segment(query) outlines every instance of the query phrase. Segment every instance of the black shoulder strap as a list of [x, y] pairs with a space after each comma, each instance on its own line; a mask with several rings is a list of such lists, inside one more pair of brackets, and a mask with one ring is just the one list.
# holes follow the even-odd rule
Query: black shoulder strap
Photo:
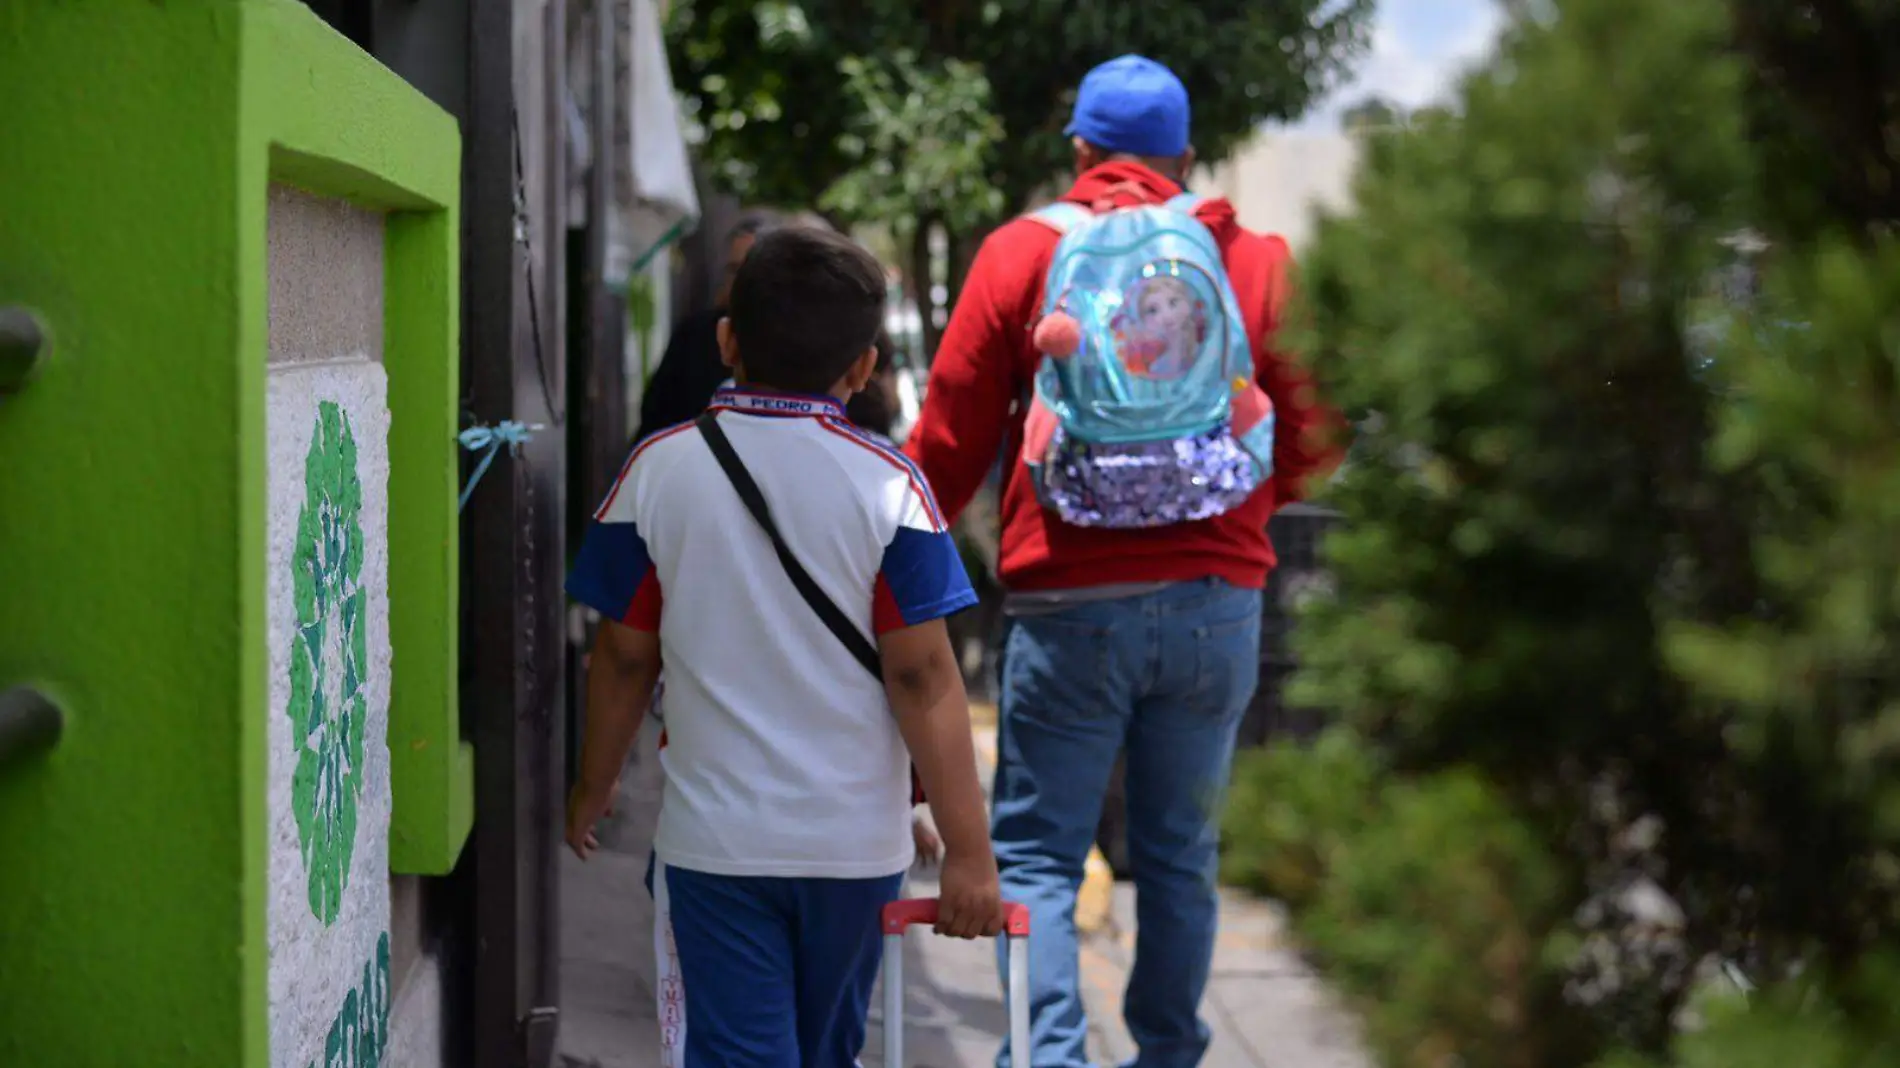
[[798, 592], [823, 623], [874, 678], [883, 681], [881, 658], [874, 644], [861, 633], [835, 603], [831, 601], [794, 556], [774, 521], [765, 498], [713, 414], [709, 412], [696, 419], [697, 426], [745, 507], [768, 537], [786, 574]]

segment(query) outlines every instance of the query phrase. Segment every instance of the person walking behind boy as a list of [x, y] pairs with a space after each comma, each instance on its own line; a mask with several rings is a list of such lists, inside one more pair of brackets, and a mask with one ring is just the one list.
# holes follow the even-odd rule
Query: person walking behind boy
[[758, 238], [783, 224], [779, 214], [767, 208], [746, 211], [727, 233], [723, 272], [711, 307], [687, 315], [674, 325], [660, 360], [642, 389], [638, 422], [633, 439], [634, 445], [657, 433], [698, 416], [729, 375], [720, 355], [717, 337], [718, 323], [726, 318], [733, 281]]
[[[668, 734], [654, 886], [662, 915], [669, 913], [684, 995], [684, 1062], [698, 1066], [789, 1064], [850, 1068], [860, 1051], [880, 955], [880, 909], [895, 898], [912, 859], [910, 763], [928, 794], [944, 845], [939, 932], [965, 938], [998, 934], [1005, 920], [973, 753], [966, 694], [943, 620], [975, 600], [938, 506], [914, 466], [846, 421], [843, 401], [872, 378], [884, 301], [884, 276], [875, 259], [840, 235], [793, 227], [762, 236], [738, 273], [718, 341], [738, 384], [717, 394], [706, 427], [690, 423], [654, 436], [635, 449], [589, 528], [567, 589], [604, 616], [591, 661], [580, 779], [570, 800], [566, 841], [585, 860], [665, 660]], [[875, 635], [880, 683], [806, 600], [712, 449], [723, 439], [749, 471], [787, 550], [860, 635]]]
[[[1208, 980], [1217, 925], [1218, 800], [1227, 782], [1238, 726], [1257, 684], [1263, 585], [1275, 559], [1266, 531], [1268, 518], [1336, 460], [1336, 417], [1320, 405], [1303, 371], [1273, 345], [1292, 266], [1284, 240], [1243, 230], [1225, 200], [1180, 199], [1192, 161], [1187, 90], [1166, 66], [1132, 54], [1102, 64], [1083, 79], [1069, 127], [1077, 177], [1057, 208], [1010, 222], [989, 236], [972, 265], [932, 366], [923, 411], [906, 444], [954, 517], [969, 501], [1007, 443], [999, 564], [1009, 624], [1004, 650], [993, 833], [1006, 891], [1030, 908], [1035, 935], [1030, 952], [1035, 1068], [1077, 1068], [1088, 1063], [1073, 911], [1117, 754], [1126, 749], [1128, 847], [1137, 891], [1136, 952], [1122, 1009], [1143, 1068], [1188, 1068], [1202, 1059], [1210, 1035], [1197, 1010]], [[1061, 516], [1043, 504], [1031, 459], [1049, 479], [1114, 475], [1083, 451], [1032, 450], [1025, 444], [1026, 416], [1044, 358], [1038, 327], [1115, 308], [1105, 299], [1058, 304], [1064, 314], [1044, 316], [1044, 289], [1062, 236], [1117, 208], [1163, 205], [1200, 223], [1166, 225], [1213, 239], [1224, 284], [1173, 261], [1148, 263], [1117, 325], [1160, 343], [1146, 349], [1101, 335], [1081, 354], [1049, 332], [1050, 360], [1072, 356], [1076, 385], [1120, 356], [1131, 393], [1146, 396], [1206, 379], [1195, 363], [1246, 347], [1252, 370], [1234, 380], [1233, 406], [1264, 391], [1273, 414], [1270, 474], [1241, 501], [1144, 528], [1119, 515]], [[1167, 442], [1183, 468], [1221, 454], [1225, 441], [1197, 438]], [[1209, 505], [1220, 480], [1206, 479], [1200, 500], [1156, 498], [1154, 516]], [[1180, 485], [1142, 445], [1130, 447], [1153, 485]], [[1198, 237], [1168, 255], [1203, 247]], [[1238, 323], [1223, 313], [1230, 294]]]

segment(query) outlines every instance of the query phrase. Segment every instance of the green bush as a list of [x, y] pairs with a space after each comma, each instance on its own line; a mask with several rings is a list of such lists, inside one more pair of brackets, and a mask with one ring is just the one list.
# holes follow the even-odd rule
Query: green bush
[[1472, 1065], [1540, 1065], [1551, 1012], [1559, 1010], [1565, 945], [1554, 864], [1535, 835], [1516, 822], [1503, 802], [1478, 776], [1460, 771], [1420, 778], [1393, 778], [1350, 731], [1333, 729], [1308, 749], [1280, 745], [1244, 756], [1238, 766], [1228, 808], [1226, 874], [1230, 882], [1283, 899], [1299, 916], [1306, 948], [1349, 998], [1366, 1009], [1371, 1043], [1392, 1066], [1436, 1066], [1452, 1051]]
[[[1313, 606], [1300, 627], [1295, 701], [1324, 708], [1343, 728], [1310, 753], [1282, 749], [1239, 768], [1228, 820], [1230, 875], [1286, 900], [1313, 956], [1361, 1009], [1373, 1047], [1393, 1067], [1892, 1065], [1899, 1022], [1900, 819], [1900, 77], [1900, 7], [1868, 0], [1813, 5], [1767, 0], [1552, 0], [1515, 5], [1499, 53], [1462, 83], [1453, 108], [1368, 137], [1351, 216], [1326, 219], [1304, 265], [1297, 345], [1352, 416], [1379, 415], [1330, 501], [1346, 516], [1326, 548], [1343, 595]], [[1743, 975], [1752, 993], [1723, 994], [1725, 974]]]
[[1334, 730], [1323, 733], [1310, 749], [1284, 744], [1244, 753], [1237, 761], [1226, 812], [1223, 869], [1227, 882], [1279, 898], [1295, 908], [1309, 904], [1345, 838], [1358, 833], [1382, 814], [1381, 775], [1376, 758], [1350, 731]]
[[1368, 1038], [1387, 1064], [1409, 1068], [1436, 1068], [1453, 1055], [1468, 1065], [1535, 1066], [1553, 1063], [1564, 1050], [1545, 1048], [1564, 1033], [1559, 1018], [1563, 958], [1562, 911], [1554, 863], [1535, 834], [1518, 822], [1504, 801], [1473, 772], [1453, 771], [1391, 785], [1381, 814], [1339, 851], [1325, 895], [1304, 917], [1303, 930], [1337, 982], [1356, 1003], [1368, 1007]]

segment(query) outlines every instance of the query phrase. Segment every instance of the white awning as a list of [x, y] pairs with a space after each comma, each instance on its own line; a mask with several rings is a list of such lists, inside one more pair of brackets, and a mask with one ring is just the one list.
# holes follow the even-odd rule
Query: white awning
[[[606, 281], [617, 288], [673, 243], [692, 232], [699, 222], [700, 207], [665, 48], [660, 0], [606, 0], [613, 14], [613, 102], [615, 113], [612, 144], [605, 147], [614, 163], [608, 232]], [[570, 137], [570, 222], [577, 224], [585, 220], [585, 181], [590, 162], [603, 148], [587, 143], [585, 116], [591, 105], [592, 27], [595, 0], [570, 0], [568, 78], [572, 112], [583, 132], [578, 142]]]

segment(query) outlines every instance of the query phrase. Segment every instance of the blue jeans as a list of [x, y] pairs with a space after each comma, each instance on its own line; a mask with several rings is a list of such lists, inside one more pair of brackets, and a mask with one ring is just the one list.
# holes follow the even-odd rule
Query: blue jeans
[[[1140, 1051], [1133, 1064], [1145, 1068], [1189, 1068], [1201, 1061], [1210, 1035], [1197, 1011], [1209, 977], [1218, 916], [1217, 861], [1219, 817], [1239, 724], [1258, 682], [1262, 594], [1210, 580], [1176, 584], [1151, 594], [1086, 604], [1011, 620], [1004, 647], [998, 757], [993, 796], [993, 835], [1005, 896], [1031, 907], [1030, 982], [1034, 1068], [1075, 1068], [1088, 1064], [1074, 910], [1116, 756], [1125, 749], [1128, 847], [1137, 893], [1136, 953], [1124, 1000], [1124, 1020]], [[1006, 1049], [997, 1064], [1009, 1068]]]

